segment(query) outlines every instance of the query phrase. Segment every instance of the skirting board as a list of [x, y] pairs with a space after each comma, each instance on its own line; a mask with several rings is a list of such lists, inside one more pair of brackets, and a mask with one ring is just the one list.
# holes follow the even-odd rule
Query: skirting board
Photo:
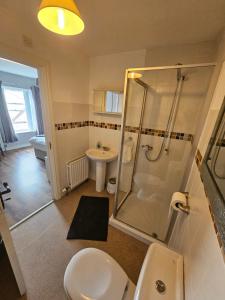
[[158, 243], [162, 245], [166, 245], [165, 244], [144, 233], [134, 228], [133, 228], [126, 224], [114, 218], [114, 216], [112, 215], [109, 220], [109, 224], [114, 227], [129, 235], [146, 244], [149, 245], [152, 243]]

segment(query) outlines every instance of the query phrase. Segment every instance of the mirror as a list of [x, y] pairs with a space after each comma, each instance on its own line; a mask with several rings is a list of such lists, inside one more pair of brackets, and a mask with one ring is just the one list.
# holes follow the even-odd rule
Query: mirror
[[209, 200], [210, 204], [217, 228], [220, 234], [221, 240], [225, 250], [225, 97], [221, 108], [209, 143], [201, 168], [201, 175], [207, 196]]
[[212, 136], [209, 146], [208, 154], [206, 160], [207, 158], [207, 166], [209, 169], [213, 177], [218, 188], [221, 192], [222, 193], [224, 200], [225, 198], [225, 111], [223, 111], [220, 122], [218, 124], [217, 128], [216, 128], [214, 136]]
[[224, 202], [225, 200], [225, 108], [225, 101], [224, 99], [223, 104], [220, 113], [211, 138], [208, 146], [204, 161], [205, 161], [208, 170], [215, 183], [218, 190], [221, 194], [223, 198]]
[[119, 91], [105, 90], [94, 90], [94, 112], [97, 113], [112, 114], [116, 114], [121, 115], [122, 113], [123, 99], [123, 92]]

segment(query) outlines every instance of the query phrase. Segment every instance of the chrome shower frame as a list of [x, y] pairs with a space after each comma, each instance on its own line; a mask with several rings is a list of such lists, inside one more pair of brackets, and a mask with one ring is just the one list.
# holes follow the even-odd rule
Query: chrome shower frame
[[[141, 115], [139, 126], [140, 127], [142, 123], [141, 117], [143, 119], [146, 99], [147, 95], [147, 91], [149, 87], [146, 83], [139, 79], [129, 79], [128, 74], [132, 72], [152, 71], [163, 70], [174, 70], [172, 69], [178, 70], [190, 68], [208, 67], [212, 66], [213, 67], [217, 65], [214, 61], [210, 63], [195, 64], [177, 65], [168, 66], [154, 67], [132, 68], [127, 69], [125, 73], [124, 94], [124, 99], [122, 117], [121, 133], [120, 146], [117, 171], [117, 184], [114, 203], [113, 216], [116, 219], [117, 214], [120, 208], [126, 200], [130, 194], [132, 189], [132, 183], [128, 192], [127, 191], [119, 204], [119, 195], [120, 185], [119, 178], [120, 180], [122, 162], [123, 148], [124, 141], [125, 135], [126, 120], [127, 106], [129, 94], [127, 87], [128, 87], [128, 80], [135, 80], [139, 84], [143, 86], [144, 90], [144, 94], [142, 106]], [[135, 170], [137, 159], [139, 149], [138, 140], [140, 144], [140, 139], [141, 133], [139, 129], [139, 131], [138, 136], [134, 158], [134, 163], [132, 173], [132, 181], [133, 183], [133, 178]], [[133, 228], [131, 225], [126, 224], [128, 227]], [[123, 222], [117, 219], [118, 222], [125, 223]], [[142, 232], [139, 229], [137, 230]]]
[[144, 116], [144, 109], [147, 96], [147, 89], [152, 88], [140, 79], [129, 79], [127, 75], [131, 72], [135, 72], [165, 70], [176, 70], [196, 68], [205, 67], [215, 67], [216, 63], [213, 62], [209, 63], [180, 65], [156, 67], [132, 68], [127, 69], [125, 73], [124, 95], [121, 130], [120, 147], [117, 170], [117, 183], [115, 197], [113, 213], [110, 219], [110, 224], [132, 236], [147, 243], [156, 241], [166, 243], [166, 245], [169, 241], [173, 226], [176, 220], [173, 217], [167, 229], [166, 239], [162, 241], [136, 228], [131, 225], [126, 223], [119, 219], [117, 219], [117, 215], [121, 207], [126, 200], [130, 194], [132, 190], [133, 178], [136, 166], [137, 160], [137, 156], [139, 151], [140, 145], [140, 140], [141, 134], [140, 130], [139, 130], [138, 137], [134, 156], [135, 158], [132, 173], [132, 179], [129, 191], [125, 193], [119, 203], [120, 179], [122, 164], [123, 147], [125, 135], [126, 120], [127, 110], [127, 106], [129, 94], [128, 89], [128, 80], [135, 80], [138, 84], [142, 85], [145, 91], [144, 93], [139, 128], [140, 129], [142, 122], [141, 118], [145, 117]]

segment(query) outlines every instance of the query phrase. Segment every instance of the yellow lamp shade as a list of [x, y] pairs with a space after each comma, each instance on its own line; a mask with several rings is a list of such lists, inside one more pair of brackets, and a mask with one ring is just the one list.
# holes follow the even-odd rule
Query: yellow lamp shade
[[66, 35], [75, 35], [81, 33], [84, 29], [84, 23], [81, 18], [80, 13], [74, 1], [72, 0], [42, 0], [38, 13], [38, 19], [41, 24], [47, 29], [55, 33]]

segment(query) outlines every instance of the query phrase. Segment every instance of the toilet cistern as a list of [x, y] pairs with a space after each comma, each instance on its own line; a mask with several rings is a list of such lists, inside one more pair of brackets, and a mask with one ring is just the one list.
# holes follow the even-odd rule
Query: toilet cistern
[[96, 191], [99, 192], [103, 191], [105, 187], [106, 168], [106, 164], [116, 159], [117, 159], [118, 154], [116, 150], [108, 148], [109, 147], [103, 147], [101, 148], [93, 148], [89, 149], [85, 152], [89, 159], [95, 161], [96, 163]]

